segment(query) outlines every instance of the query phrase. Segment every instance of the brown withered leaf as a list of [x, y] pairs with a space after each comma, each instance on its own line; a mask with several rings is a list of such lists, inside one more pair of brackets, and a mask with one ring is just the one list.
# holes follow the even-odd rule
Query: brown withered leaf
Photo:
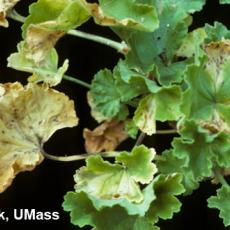
[[100, 152], [104, 150], [107, 151], [111, 151], [115, 149], [121, 142], [128, 138], [127, 134], [124, 130], [124, 124], [123, 122], [119, 122], [112, 120], [113, 121], [108, 121], [103, 123], [96, 128], [92, 131], [88, 129], [84, 129], [83, 134], [83, 135], [85, 139], [85, 147], [87, 152], [90, 153], [96, 153]]
[[73, 127], [79, 122], [74, 109], [74, 103], [64, 94], [45, 86], [41, 86], [31, 83], [24, 87], [19, 83], [14, 83], [0, 84], [0, 192], [3, 192], [11, 183], [17, 173], [24, 171], [32, 170], [37, 165], [42, 162], [43, 158], [42, 151], [43, 144], [47, 141], [56, 130], [66, 127]]
[[7, 20], [6, 19], [7, 11], [13, 8], [19, 0], [0, 0], [0, 26], [7, 27], [9, 26], [9, 24]]

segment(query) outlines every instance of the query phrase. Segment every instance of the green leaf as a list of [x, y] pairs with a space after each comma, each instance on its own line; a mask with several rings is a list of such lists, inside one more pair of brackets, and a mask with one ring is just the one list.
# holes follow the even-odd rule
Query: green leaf
[[219, 22], [214, 22], [214, 25], [212, 26], [206, 23], [204, 28], [207, 34], [207, 36], [205, 40], [206, 43], [221, 41], [223, 39], [230, 39], [230, 31], [227, 29], [228, 28], [221, 23]]
[[187, 118], [192, 119], [196, 119], [207, 126], [213, 126], [216, 130], [229, 132], [230, 128], [230, 106], [229, 101], [230, 95], [229, 91], [230, 83], [229, 77], [230, 71], [230, 61], [229, 57], [230, 51], [230, 44], [228, 40], [222, 40], [224, 41], [209, 44], [205, 46], [205, 50], [207, 54], [208, 58], [203, 60], [199, 66], [189, 66], [186, 75], [186, 81], [189, 87], [185, 90], [183, 99], [182, 110]]
[[125, 130], [126, 132], [131, 138], [136, 139], [138, 132], [138, 128], [135, 124], [133, 120], [129, 120], [125, 121]]
[[154, 226], [144, 217], [140, 217], [136, 215], [128, 215], [126, 211], [122, 207], [116, 206], [109, 208], [105, 208], [101, 210], [96, 210], [92, 203], [88, 197], [84, 192], [80, 192], [76, 193], [72, 192], [68, 192], [65, 196], [65, 200], [63, 204], [63, 207], [65, 211], [71, 212], [71, 223], [78, 226], [83, 227], [87, 225], [94, 227], [98, 230], [105, 230], [109, 229], [114, 230], [144, 230], [142, 229], [150, 230], [160, 230], [155, 226]]
[[[67, 31], [74, 28], [79, 26], [88, 20], [90, 17], [89, 13], [82, 7], [79, 0], [59, 0], [55, 1], [49, 0], [38, 0], [38, 1], [30, 5], [29, 10], [29, 15], [26, 19], [25, 23], [24, 23], [22, 28], [23, 32], [23, 36], [25, 39], [28, 28], [31, 24], [37, 25], [41, 27], [43, 26], [49, 28], [53, 30], [60, 30]], [[45, 22], [51, 22], [47, 25], [45, 24], [41, 24]]]
[[230, 4], [230, 0], [219, 0], [220, 4]]
[[147, 148], [142, 145], [134, 148], [131, 153], [126, 152], [122, 152], [119, 156], [116, 157], [116, 163], [112, 164], [107, 161], [105, 161], [99, 156], [93, 156], [89, 157], [86, 161], [86, 167], [82, 167], [75, 175], [76, 186], [75, 187], [76, 191], [84, 191], [98, 198], [105, 199], [112, 199], [125, 198], [131, 201], [139, 202], [143, 200], [143, 196], [137, 182], [144, 184], [150, 182], [153, 176], [157, 170], [155, 166], [151, 161], [153, 160], [155, 153], [152, 149]]
[[42, 62], [59, 39], [69, 30], [79, 26], [88, 20], [90, 16], [86, 10], [79, 5], [78, 1], [68, 0], [60, 0], [56, 1], [48, 0], [40, 0], [37, 2], [32, 4], [29, 9], [29, 15], [26, 20], [22, 28], [23, 32], [23, 37], [25, 41], [28, 48], [28, 54], [35, 63], [39, 63]]
[[133, 120], [134, 120], [135, 124], [139, 127], [141, 131], [150, 135], [154, 134], [156, 131], [156, 120], [162, 121], [171, 120], [177, 120], [181, 114], [180, 110], [181, 94], [180, 88], [176, 86], [174, 86], [170, 88], [164, 88], [162, 87], [157, 93], [149, 95], [140, 100], [139, 104], [136, 111], [135, 112]]
[[165, 159], [163, 161], [159, 161], [157, 165], [161, 173], [169, 173], [178, 172], [183, 175], [183, 183], [186, 189], [187, 194], [198, 187], [198, 182], [204, 179], [213, 175], [212, 170], [217, 166], [227, 168], [230, 166], [229, 158], [230, 156], [230, 149], [229, 138], [227, 134], [223, 133], [215, 133], [217, 134], [210, 133], [210, 131], [199, 126], [193, 121], [187, 121], [183, 127], [180, 131], [181, 137], [179, 138], [174, 138], [172, 143], [173, 149], [169, 151], [165, 151], [162, 155]]
[[143, 92], [149, 92], [154, 93], [158, 92], [160, 88], [153, 79], [151, 79], [152, 76], [150, 75], [154, 75], [154, 66], [151, 67], [151, 70], [148, 75], [147, 75], [141, 71], [137, 71], [136, 69], [129, 68], [128, 64], [124, 61], [120, 60], [117, 65], [114, 69], [114, 74], [117, 79], [121, 79], [122, 81], [131, 85], [139, 88], [143, 90]]
[[164, 175], [161, 174], [154, 179], [154, 184], [153, 186], [156, 197], [156, 198], [151, 204], [146, 216], [152, 223], [158, 222], [158, 218], [164, 219], [171, 219], [173, 216], [173, 214], [180, 211], [181, 203], [175, 196], [178, 195], [182, 194], [184, 192], [184, 188], [181, 183], [182, 177], [182, 176], [178, 174]]
[[118, 205], [122, 207], [126, 210], [129, 215], [138, 215], [142, 217], [144, 217], [149, 208], [151, 203], [156, 199], [156, 196], [154, 192], [153, 186], [154, 182], [153, 181], [148, 185], [147, 185], [145, 189], [142, 190], [143, 198], [143, 200], [142, 201], [137, 203], [131, 202], [125, 198], [111, 199], [110, 200], [106, 199], [102, 199], [92, 196], [88, 194], [88, 198], [92, 201], [93, 205], [97, 210], [101, 210], [106, 207], [112, 207]]
[[44, 82], [50, 85], [50, 86], [54, 86], [60, 83], [64, 74], [66, 71], [68, 67], [68, 60], [65, 60], [65, 61], [62, 66], [58, 68], [58, 56], [55, 50], [53, 48], [47, 56], [45, 61], [39, 65], [35, 63], [32, 59], [27, 58], [27, 49], [24, 42], [22, 42], [18, 44], [18, 52], [16, 53], [11, 54], [9, 58], [8, 59], [8, 67], [14, 68], [14, 69], [30, 73], [33, 75], [28, 79], [30, 83], [31, 82]]
[[154, 81], [152, 81], [140, 73], [137, 72], [128, 68], [124, 63], [120, 61], [116, 67], [114, 68], [113, 72], [107, 69], [99, 71], [94, 77], [90, 93], [94, 102], [94, 109], [108, 118], [112, 118], [116, 116], [121, 116], [125, 111], [125, 115], [122, 116], [122, 119], [125, 119], [128, 113], [126, 112], [127, 108], [126, 109], [125, 103], [129, 101], [143, 93], [150, 91], [157, 92], [159, 88]]
[[163, 158], [164, 159], [157, 162], [157, 169], [158, 167], [160, 173], [169, 174], [176, 172], [181, 174], [182, 175], [183, 175], [182, 183], [186, 191], [185, 191], [184, 195], [188, 195], [192, 193], [192, 191], [198, 188], [199, 186], [199, 184], [194, 178], [192, 171], [188, 170], [187, 169], [187, 159], [185, 158], [178, 158], [174, 153], [175, 150], [165, 150], [162, 154]]
[[[159, 75], [157, 76], [158, 80], [161, 84], [168, 85], [172, 84], [174, 82], [180, 82], [182, 78], [186, 65], [186, 63], [174, 60], [175, 53], [181, 45], [182, 41], [186, 37], [188, 30], [188, 26], [192, 23], [188, 13], [192, 13], [201, 9], [205, 2], [204, 0], [200, 1], [191, 1], [187, 2], [180, 0], [159, 0], [161, 1], [152, 0], [152, 4], [156, 7], [160, 25], [158, 29], [151, 33], [146, 33], [133, 31], [129, 31], [119, 28], [113, 30], [124, 40], [125, 40], [131, 49], [126, 58], [127, 62], [132, 68], [139, 69], [147, 73], [153, 64], [153, 63], [157, 65]], [[164, 70], [164, 68], [168, 69], [169, 65], [173, 65], [177, 62], [174, 73], [169, 75], [169, 70]], [[165, 76], [165, 72], [168, 74]]]
[[117, 26], [121, 27], [130, 28], [143, 31], [153, 31], [159, 26], [159, 22], [157, 16], [156, 11], [153, 5], [146, 4], [140, 3], [135, 0], [115, 0], [117, 1], [109, 0], [99, 0], [99, 4], [93, 3], [88, 3], [84, 0], [78, 0], [82, 5], [92, 16], [97, 24], [107, 26]]
[[204, 52], [201, 48], [201, 46], [204, 42], [204, 41], [207, 36], [205, 31], [203, 28], [199, 28], [187, 34], [187, 35], [182, 42], [182, 43], [179, 49], [177, 50], [176, 55], [176, 56], [181, 57], [191, 58], [194, 57], [194, 63], [198, 64], [200, 63], [199, 58], [200, 60], [200, 57], [204, 56]]
[[139, 127], [140, 130], [148, 135], [151, 135], [155, 133], [156, 131], [156, 102], [154, 97], [155, 96], [151, 94], [141, 99], [137, 108], [134, 115], [133, 120], [136, 126]]
[[225, 227], [230, 226], [230, 187], [228, 186], [224, 186], [224, 185], [219, 189], [217, 190], [217, 194], [216, 196], [212, 196], [207, 200], [208, 202], [208, 207], [211, 208], [216, 208], [221, 211], [219, 215], [221, 219], [222, 217]]

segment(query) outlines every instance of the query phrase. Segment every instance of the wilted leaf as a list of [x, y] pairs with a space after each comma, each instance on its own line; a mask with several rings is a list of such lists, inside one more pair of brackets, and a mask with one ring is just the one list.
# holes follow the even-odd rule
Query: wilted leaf
[[157, 28], [159, 24], [156, 13], [155, 8], [149, 4], [137, 3], [136, 0], [118, 0], [114, 1], [110, 0], [99, 0], [99, 4], [95, 3], [89, 3], [84, 0], [78, 0], [87, 11], [91, 14], [94, 19], [96, 23], [106, 26], [117, 26], [124, 27], [141, 30], [146, 31], [152, 31]]
[[35, 84], [29, 84], [24, 87], [19, 83], [0, 84], [0, 192], [3, 192], [11, 183], [17, 173], [24, 171], [31, 170], [43, 160], [42, 149], [43, 145], [51, 136], [56, 130], [66, 127], [71, 127], [77, 125], [78, 119], [75, 114], [73, 101], [70, 101], [68, 97], [57, 91], [43, 86], [39, 86]]
[[139, 104], [135, 112], [133, 119], [135, 124], [139, 127], [141, 131], [149, 135], [155, 134], [156, 130], [156, 120], [162, 121], [171, 120], [177, 120], [181, 114], [180, 109], [181, 95], [181, 91], [179, 87], [173, 86], [174, 87], [166, 88], [162, 87], [159, 91], [154, 94], [147, 95], [147, 96], [140, 100]]
[[21, 0], [1, 0], [0, 3], [0, 26], [7, 27], [9, 26], [9, 24], [7, 20], [6, 19], [7, 11], [11, 10], [16, 4], [16, 3], [20, 1]]
[[218, 42], [214, 42], [204, 45], [204, 49], [207, 55], [206, 59], [202, 60], [202, 63], [198, 66], [193, 65], [189, 67], [186, 73], [186, 82], [188, 83], [188, 87], [184, 93], [182, 109], [187, 118], [195, 119], [206, 127], [214, 127], [215, 126], [218, 131], [230, 132], [230, 95], [229, 91], [230, 83], [229, 77], [230, 69], [230, 40], [222, 40]]
[[53, 47], [46, 56], [46, 58], [42, 63], [36, 64], [32, 59], [28, 57], [28, 53], [30, 53], [27, 46], [25, 42], [22, 42], [18, 44], [18, 52], [16, 53], [11, 54], [8, 59], [8, 67], [14, 68], [14, 69], [27, 72], [32, 74], [32, 75], [28, 80], [29, 82], [33, 82], [37, 83], [40, 82], [44, 82], [48, 84], [50, 86], [55, 86], [61, 82], [62, 78], [68, 67], [68, 60], [65, 60], [62, 66], [58, 68], [58, 56], [56, 51]]
[[78, 1], [66, 0], [60, 0], [56, 1], [50, 0], [40, 0], [37, 2], [32, 4], [29, 9], [29, 15], [26, 20], [23, 26], [23, 36], [25, 39], [26, 44], [28, 48], [27, 58], [31, 59], [37, 64], [41, 63], [45, 59], [47, 55], [59, 39], [61, 37], [69, 30], [79, 26], [89, 19], [90, 15], [88, 14], [86, 10], [79, 5]]
[[135, 112], [134, 119], [133, 117], [134, 122], [139, 129], [143, 132], [149, 135], [151, 135], [155, 133], [156, 131], [156, 117], [155, 119], [156, 113], [156, 101], [154, 100], [154, 96], [155, 95], [151, 94], [142, 99], [139, 103], [139, 104]]
[[150, 182], [157, 170], [155, 166], [152, 162], [155, 155], [155, 151], [153, 149], [149, 149], [142, 145], [134, 148], [130, 153], [126, 152], [122, 152], [119, 156], [116, 157], [116, 163], [112, 164], [107, 161], [105, 161], [99, 156], [90, 156], [86, 161], [86, 167], [83, 167], [78, 170], [75, 175], [76, 186], [75, 187], [76, 191], [83, 191], [97, 198], [104, 199], [114, 199], [125, 198], [130, 201], [139, 202], [143, 200], [143, 195], [139, 187], [138, 182], [144, 184]]
[[184, 57], [189, 58], [194, 57], [194, 62], [197, 64], [199, 64], [199, 60], [202, 55], [204, 55], [204, 51], [201, 49], [201, 45], [203, 44], [205, 39], [207, 36], [205, 31], [203, 28], [199, 28], [187, 34], [187, 35], [182, 42], [182, 43], [179, 49], [177, 50], [176, 55], [179, 57]]
[[85, 139], [85, 147], [87, 152], [90, 153], [96, 153], [100, 152], [104, 150], [107, 151], [111, 151], [115, 149], [121, 142], [128, 138], [127, 134], [124, 130], [124, 123], [122, 122], [118, 122], [114, 120], [110, 121], [108, 121], [103, 123], [96, 128], [92, 131], [88, 129], [84, 129], [83, 135]]

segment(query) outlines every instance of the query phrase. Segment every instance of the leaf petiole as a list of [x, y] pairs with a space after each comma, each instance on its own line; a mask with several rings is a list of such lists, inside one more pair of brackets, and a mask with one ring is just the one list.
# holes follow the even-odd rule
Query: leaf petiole
[[[66, 33], [70, 35], [75, 36], [89, 40], [102, 44], [106, 45], [117, 50], [119, 53], [126, 54], [128, 53], [130, 49], [124, 41], [120, 42], [117, 42], [107, 38], [101, 36], [88, 33], [77, 30], [70, 30]], [[19, 22], [24, 23], [26, 18], [18, 13], [14, 10], [12, 10], [8, 12], [7, 16], [12, 19]]]
[[91, 88], [91, 85], [85, 82], [78, 79], [74, 78], [70, 76], [65, 75], [64, 74], [63, 79], [77, 84], [85, 87], [89, 89]]
[[42, 153], [45, 158], [56, 161], [69, 162], [74, 161], [83, 160], [89, 157], [89, 156], [96, 155], [100, 155], [100, 156], [109, 158], [111, 157], [115, 157], [120, 153], [118, 152], [112, 151], [108, 152], [94, 153], [87, 154], [83, 154], [67, 156], [57, 156], [49, 154], [43, 150], [41, 150]]
[[230, 187], [230, 186], [227, 181], [226, 181], [224, 177], [220, 171], [220, 169], [216, 168], [214, 171], [215, 178], [216, 178], [218, 182], [222, 184], [223, 186], [227, 186]]

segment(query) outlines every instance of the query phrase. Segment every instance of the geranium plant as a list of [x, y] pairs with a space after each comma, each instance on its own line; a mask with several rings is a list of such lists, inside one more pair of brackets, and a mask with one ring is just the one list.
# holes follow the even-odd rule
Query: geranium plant
[[[23, 86], [20, 82], [0, 84], [0, 192], [4, 192], [11, 184], [15, 176], [20, 172], [31, 170], [46, 158], [59, 161], [85, 160], [85, 166], [77, 169], [74, 176], [75, 186], [72, 191], [66, 193], [62, 207], [71, 215], [71, 223], [80, 227], [90, 226], [94, 229], [127, 230], [159, 229], [157, 221], [173, 218], [173, 214], [180, 211], [181, 204], [179, 195], [187, 196], [197, 189], [202, 181], [220, 185], [215, 195], [207, 199], [207, 207], [218, 209], [224, 226], [230, 226], [230, 186], [225, 178], [230, 174], [230, 32], [225, 25], [219, 22], [191, 30], [192, 15], [203, 8], [207, 4], [205, 0], [102, 0], [91, 3], [84, 0], [38, 0], [29, 6], [29, 15], [24, 17], [13, 9], [19, 0], [0, 0], [0, 26], [9, 27], [7, 17], [22, 23], [22, 40], [17, 46], [17, 51], [8, 57], [8, 66], [18, 71], [23, 71], [28, 78], [28, 84]], [[124, 55], [113, 69], [102, 69], [92, 77], [91, 84], [67, 75], [69, 60], [59, 64], [55, 44], [67, 34], [105, 44]], [[87, 88], [87, 98], [91, 111], [91, 115], [99, 124], [94, 130], [85, 128], [83, 132], [86, 153], [72, 156], [55, 156], [46, 152], [43, 147], [54, 132], [62, 128], [76, 126], [81, 117], [77, 117], [73, 101], [66, 95], [53, 88], [67, 80]], [[146, 136], [177, 133], [169, 149], [159, 152], [141, 143]], [[108, 27], [120, 38], [120, 42], [96, 35], [80, 31], [76, 29], [92, 18], [97, 25]], [[117, 151], [117, 146], [128, 138], [137, 140], [132, 150]], [[169, 126], [169, 130], [158, 130], [156, 125], [159, 120]], [[219, 4], [229, 4], [230, 0], [220, 0]]]

